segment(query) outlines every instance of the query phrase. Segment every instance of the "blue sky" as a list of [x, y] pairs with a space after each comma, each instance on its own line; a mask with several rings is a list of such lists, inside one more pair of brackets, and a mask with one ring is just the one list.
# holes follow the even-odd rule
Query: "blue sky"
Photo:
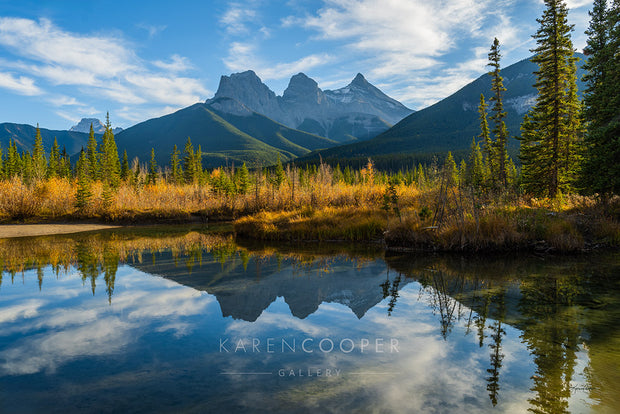
[[[421, 109], [451, 94], [486, 71], [487, 52], [495, 36], [502, 43], [503, 67], [529, 56], [533, 43], [531, 38], [543, 9], [543, 0], [264, 0], [222, 1], [218, 0], [137, 2], [112, 0], [62, 1], [0, 0], [0, 122], [39, 124], [48, 129], [67, 129], [83, 117], [103, 118], [108, 110], [114, 126], [128, 127], [138, 122], [168, 113], [211, 97], [217, 89], [221, 75], [253, 69], [276, 94], [281, 94], [292, 75], [302, 71], [317, 81], [322, 89], [333, 89], [345, 86], [361, 71], [372, 84], [414, 109]], [[570, 23], [574, 24], [573, 42], [579, 51], [583, 48], [591, 1], [569, 0]]]

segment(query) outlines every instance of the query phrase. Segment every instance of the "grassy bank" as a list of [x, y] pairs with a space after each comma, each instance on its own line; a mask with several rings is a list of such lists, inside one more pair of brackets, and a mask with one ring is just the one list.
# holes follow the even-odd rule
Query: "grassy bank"
[[201, 222], [222, 220], [233, 221], [237, 235], [260, 240], [309, 241], [381, 241], [391, 250], [488, 251], [521, 250], [575, 252], [597, 248], [620, 246], [620, 200], [617, 196], [603, 203], [593, 197], [565, 196], [542, 200], [529, 198], [512, 190], [496, 191], [468, 186], [459, 179], [445, 181], [438, 170], [429, 169], [422, 171], [416, 179], [387, 175], [373, 170], [371, 164], [345, 177], [324, 164], [314, 171], [288, 168], [277, 181], [269, 172], [255, 173], [243, 188], [221, 184], [232, 181], [236, 172], [214, 170], [204, 183], [174, 184], [163, 180], [153, 184], [135, 180], [123, 181], [112, 193], [100, 182], [91, 183], [87, 202], [82, 206], [78, 201], [78, 183], [76, 179], [54, 178], [26, 184], [19, 178], [0, 181], [0, 223], [78, 222], [99, 222], [124, 224]]
[[616, 218], [607, 214], [601, 206], [584, 204], [580, 206], [562, 207], [542, 206], [538, 203], [495, 206], [488, 206], [475, 213], [447, 214], [440, 223], [422, 212], [429, 210], [407, 207], [400, 214], [400, 218], [379, 208], [340, 207], [311, 208], [282, 212], [263, 212], [238, 219], [234, 223], [234, 228], [238, 235], [254, 239], [292, 241], [310, 240], [383, 241], [389, 250], [470, 251], [474, 252], [499, 251], [580, 252], [600, 248], [616, 248], [620, 246], [620, 224]]

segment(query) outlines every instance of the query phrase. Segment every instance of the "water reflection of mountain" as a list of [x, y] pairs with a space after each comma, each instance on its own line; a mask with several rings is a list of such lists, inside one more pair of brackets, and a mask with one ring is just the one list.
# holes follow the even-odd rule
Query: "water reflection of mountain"
[[[199, 264], [194, 265], [189, 272], [187, 266], [178, 263], [169, 252], [143, 255], [142, 263], [133, 264], [132, 266], [147, 273], [161, 276], [197, 290], [204, 291], [216, 297], [221, 307], [223, 315], [252, 322], [256, 320], [267, 307], [279, 297], [283, 297], [290, 309], [293, 316], [303, 319], [315, 312], [322, 302], [338, 303], [349, 307], [358, 318], [362, 318], [366, 312], [390, 295], [389, 291], [385, 294], [385, 285], [393, 286], [396, 280], [401, 280], [396, 272], [388, 273], [385, 263], [380, 260], [359, 262], [347, 256], [337, 256], [326, 259], [319, 258], [308, 262], [301, 262], [295, 258], [274, 255], [245, 257], [234, 255], [226, 261], [220, 261], [211, 255], [203, 256]], [[399, 289], [410, 281], [402, 280]]]

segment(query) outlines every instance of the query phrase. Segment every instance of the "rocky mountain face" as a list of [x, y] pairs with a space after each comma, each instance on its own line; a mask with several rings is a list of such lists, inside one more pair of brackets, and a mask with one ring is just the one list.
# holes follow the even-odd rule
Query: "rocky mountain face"
[[289, 127], [323, 136], [338, 142], [346, 142], [372, 138], [413, 112], [401, 103], [386, 95], [371, 84], [359, 73], [349, 85], [341, 89], [324, 91], [319, 88], [317, 82], [302, 73], [293, 76], [282, 96], [278, 96], [265, 85], [252, 70], [227, 76], [222, 76], [218, 90], [213, 98], [207, 101], [207, 104], [225, 97], [235, 100], [252, 111], [262, 114]]
[[[99, 119], [95, 118], [82, 118], [80, 122], [69, 129], [69, 131], [74, 132], [90, 133], [90, 127], [92, 123], [93, 129], [95, 134], [103, 134], [105, 131], [105, 126]], [[117, 128], [113, 128], [113, 133], [116, 134], [124, 130], [119, 127]]]

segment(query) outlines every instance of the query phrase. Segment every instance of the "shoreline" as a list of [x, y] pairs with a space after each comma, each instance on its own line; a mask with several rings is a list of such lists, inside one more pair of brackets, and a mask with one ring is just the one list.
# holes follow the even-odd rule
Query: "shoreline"
[[60, 224], [4, 224], [0, 225], [0, 239], [5, 239], [53, 235], [70, 234], [77, 233], [110, 229], [124, 227], [119, 225], [84, 223], [64, 223]]

